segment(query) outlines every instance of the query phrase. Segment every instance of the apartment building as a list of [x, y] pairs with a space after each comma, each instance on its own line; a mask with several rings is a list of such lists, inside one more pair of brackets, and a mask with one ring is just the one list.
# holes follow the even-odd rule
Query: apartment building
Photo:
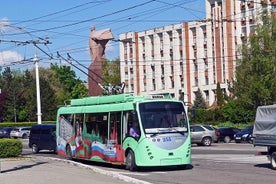
[[177, 24], [165, 26], [139, 32], [129, 32], [120, 34], [120, 55], [121, 81], [126, 83], [125, 93], [142, 94], [156, 94], [169, 93], [176, 98], [183, 100], [189, 103], [193, 103], [195, 96], [195, 92], [200, 88], [206, 101], [207, 105], [211, 106], [216, 102], [216, 89], [218, 81], [222, 90], [225, 94], [231, 95], [228, 89], [228, 84], [231, 84], [235, 76], [236, 59], [240, 58], [239, 48], [243, 42], [254, 32], [258, 14], [265, 8], [267, 9], [271, 8], [276, 10], [276, 0], [257, 0], [253, 1], [237, 0], [206, 0], [206, 19], [193, 22], [185, 22]]

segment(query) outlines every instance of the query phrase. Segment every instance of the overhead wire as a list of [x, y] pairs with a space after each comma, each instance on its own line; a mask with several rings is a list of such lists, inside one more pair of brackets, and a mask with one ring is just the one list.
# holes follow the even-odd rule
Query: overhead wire
[[[86, 49], [84, 49], [88, 47], [83, 47], [85, 48], [83, 49], [78, 50], [81, 52], [82, 51], [86, 51]], [[165, 2], [162, 1], [157, 1], [163, 3]], [[140, 20], [143, 21], [147, 21], [145, 20]], [[125, 21], [127, 21], [126, 19]], [[49, 29], [48, 31], [50, 31]], [[169, 2], [169, 4], [170, 4], [170, 3]], [[38, 19], [37, 18], [37, 20], [38, 20]], [[136, 20], [136, 22], [137, 22], [137, 21]], [[37, 30], [36, 29], [36, 31], [37, 31]]]

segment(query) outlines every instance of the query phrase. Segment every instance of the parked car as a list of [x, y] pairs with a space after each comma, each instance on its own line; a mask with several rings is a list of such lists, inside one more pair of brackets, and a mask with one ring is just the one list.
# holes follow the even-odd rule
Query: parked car
[[228, 143], [232, 141], [233, 139], [234, 141], [234, 136], [238, 131], [239, 133], [240, 129], [231, 127], [223, 127], [225, 128], [220, 128], [216, 130], [216, 134], [218, 139], [217, 138], [217, 142], [221, 142], [222, 141], [226, 143]]
[[38, 125], [33, 125], [31, 128], [29, 139], [29, 147], [32, 148], [32, 151], [33, 153], [37, 153], [41, 150], [48, 150], [56, 152], [56, 125], [54, 124], [36, 124]]
[[207, 125], [192, 125], [190, 126], [191, 134], [191, 140], [192, 144], [196, 144], [206, 146], [210, 146], [213, 142], [217, 140], [217, 137], [215, 133], [215, 129], [211, 126]]
[[29, 137], [31, 127], [16, 127], [18, 128], [14, 128], [10, 133], [10, 137], [13, 138], [21, 138], [25, 139]]
[[234, 135], [234, 138], [236, 143], [247, 142], [251, 143], [253, 142], [252, 138], [253, 139], [252, 135], [253, 133], [253, 126], [247, 126], [247, 127], [238, 132]]
[[10, 132], [15, 128], [11, 127], [6, 127], [1, 129], [0, 130], [0, 138], [10, 138]]

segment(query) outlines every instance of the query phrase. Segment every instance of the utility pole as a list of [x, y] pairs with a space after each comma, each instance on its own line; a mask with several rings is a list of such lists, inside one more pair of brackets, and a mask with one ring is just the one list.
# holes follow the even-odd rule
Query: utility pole
[[40, 124], [42, 123], [41, 116], [42, 115], [41, 110], [41, 104], [40, 89], [39, 75], [38, 62], [39, 61], [36, 54], [35, 55], [33, 60], [35, 64], [36, 83], [36, 87], [37, 99], [37, 123]]
[[[37, 123], [40, 124], [42, 123], [41, 116], [42, 116], [41, 109], [41, 104], [40, 89], [39, 76], [38, 61], [39, 61], [37, 56], [36, 53], [33, 59], [33, 60], [35, 64], [36, 81], [36, 85], [37, 101]], [[38, 49], [44, 53], [51, 58], [53, 57], [51, 56], [43, 50], [37, 45], [41, 44], [46, 45], [52, 43], [47, 40], [44, 40], [44, 38], [41, 42], [41, 39], [39, 40], [20, 41], [18, 40], [1, 40], [0, 38], [0, 43], [3, 42], [15, 43], [18, 44], [23, 45], [32, 44]]]

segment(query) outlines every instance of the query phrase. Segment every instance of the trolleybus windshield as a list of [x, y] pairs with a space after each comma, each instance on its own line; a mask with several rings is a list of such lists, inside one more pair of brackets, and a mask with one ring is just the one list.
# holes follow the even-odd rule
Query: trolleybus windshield
[[188, 131], [188, 122], [186, 118], [184, 107], [182, 103], [180, 102], [145, 102], [147, 103], [143, 103], [139, 104], [139, 109], [141, 117], [142, 125], [146, 134], [156, 134], [171, 133], [173, 132], [182, 134]]

